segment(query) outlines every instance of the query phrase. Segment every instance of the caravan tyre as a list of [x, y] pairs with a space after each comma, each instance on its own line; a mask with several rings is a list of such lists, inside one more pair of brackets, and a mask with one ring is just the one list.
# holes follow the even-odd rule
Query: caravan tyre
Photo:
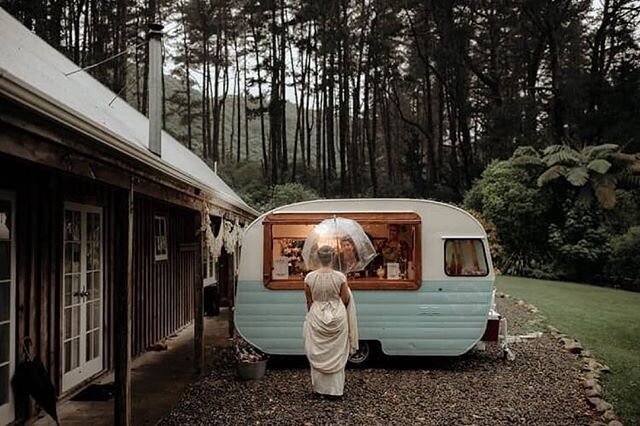
[[359, 341], [359, 347], [358, 351], [350, 356], [348, 360], [349, 364], [356, 367], [365, 365], [372, 359], [373, 353], [373, 346], [371, 342], [367, 341]]

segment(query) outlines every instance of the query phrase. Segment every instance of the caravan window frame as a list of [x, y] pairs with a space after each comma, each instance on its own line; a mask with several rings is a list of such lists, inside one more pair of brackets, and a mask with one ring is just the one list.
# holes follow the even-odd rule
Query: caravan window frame
[[421, 245], [422, 241], [422, 221], [420, 215], [414, 212], [307, 212], [293, 213], [283, 212], [268, 214], [263, 221], [263, 285], [272, 290], [304, 290], [304, 281], [300, 279], [293, 279], [273, 280], [272, 275], [273, 251], [273, 234], [272, 227], [279, 224], [296, 225], [314, 225], [335, 215], [355, 220], [363, 224], [387, 224], [412, 225], [414, 230], [414, 280], [405, 279], [395, 280], [372, 278], [360, 278], [347, 281], [351, 290], [416, 290], [421, 287], [422, 277], [422, 250]]
[[[444, 257], [443, 270], [446, 276], [452, 278], [478, 278], [487, 277], [490, 273], [491, 269], [485, 246], [484, 238], [479, 236], [470, 236], [452, 237], [448, 236], [443, 238], [443, 251]], [[482, 257], [486, 268], [486, 272], [481, 274], [453, 274], [449, 273], [447, 262], [447, 244], [454, 241], [476, 241], [480, 242], [480, 246], [482, 249]]]

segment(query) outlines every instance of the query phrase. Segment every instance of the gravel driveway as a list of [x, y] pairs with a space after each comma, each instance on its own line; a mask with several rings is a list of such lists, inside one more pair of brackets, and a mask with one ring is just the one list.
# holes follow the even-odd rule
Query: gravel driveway
[[[228, 347], [214, 350], [214, 371], [188, 388], [178, 405], [158, 424], [165, 425], [203, 424], [280, 425], [368, 424], [478, 425], [515, 424], [538, 425], [582, 425], [591, 423], [594, 419], [581, 391], [576, 356], [559, 349], [558, 343], [545, 336], [511, 346], [518, 356], [513, 362], [504, 362], [497, 350], [475, 351], [458, 358], [385, 358], [377, 361], [368, 369], [348, 369], [344, 399], [337, 401], [318, 399], [311, 394], [308, 368], [303, 357], [271, 359], [266, 375], [261, 381], [241, 382], [236, 379], [233, 358]], [[536, 317], [510, 299], [498, 299], [498, 309], [509, 319], [509, 334], [523, 334], [536, 329]]]

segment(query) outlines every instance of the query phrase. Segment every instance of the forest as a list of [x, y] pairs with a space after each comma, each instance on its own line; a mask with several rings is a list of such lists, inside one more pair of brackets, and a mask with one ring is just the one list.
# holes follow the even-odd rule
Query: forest
[[142, 112], [147, 113], [147, 25], [156, 22], [164, 24], [163, 122], [166, 129], [218, 171], [250, 204], [264, 210], [286, 202], [321, 197], [397, 197], [428, 198], [460, 204], [473, 211], [491, 233], [495, 260], [504, 272], [542, 277], [591, 280], [640, 289], [640, 225], [640, 2], [631, 0], [333, 0], [303, 2], [295, 0], [238, 1], [220, 0], [48, 0], [44, 1], [0, 0], [0, 5], [44, 39]]

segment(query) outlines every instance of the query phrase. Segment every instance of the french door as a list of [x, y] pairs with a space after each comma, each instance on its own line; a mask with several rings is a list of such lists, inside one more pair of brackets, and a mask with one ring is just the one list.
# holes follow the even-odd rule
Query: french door
[[62, 328], [63, 373], [62, 388], [63, 392], [75, 386], [103, 370], [103, 350], [102, 346], [103, 320], [103, 242], [102, 211], [100, 207], [65, 202], [64, 218], [63, 291]]
[[0, 190], [0, 425], [4, 425], [13, 421], [14, 417], [13, 400], [10, 383], [15, 367], [15, 355], [16, 351], [15, 342], [15, 300], [16, 284], [15, 265], [14, 200], [13, 193]]

